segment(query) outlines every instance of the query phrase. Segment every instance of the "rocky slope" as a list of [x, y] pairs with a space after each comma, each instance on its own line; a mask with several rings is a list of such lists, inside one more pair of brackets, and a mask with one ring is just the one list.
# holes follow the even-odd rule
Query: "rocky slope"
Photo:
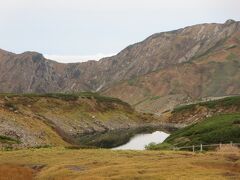
[[0, 51], [0, 92], [28, 93], [35, 92], [39, 93], [54, 92], [91, 91], [100, 91], [104, 94], [120, 98], [135, 106], [139, 110], [146, 110], [147, 112], [160, 113], [180, 103], [193, 100], [199, 97], [211, 96], [215, 96], [239, 93], [240, 89], [238, 81], [239, 77], [240, 31], [240, 23], [229, 19], [225, 24], [202, 24], [188, 27], [173, 31], [155, 34], [143, 41], [132, 45], [128, 47], [115, 56], [102, 59], [99, 61], [90, 61], [82, 63], [64, 64], [45, 59], [41, 54], [34, 52], [26, 52], [22, 54], [16, 54], [7, 52], [3, 50]]
[[240, 77], [240, 34], [239, 30], [228, 37], [220, 40], [212, 47], [205, 52], [194, 56], [188, 61], [162, 68], [148, 74], [125, 81], [119, 83], [105, 90], [104, 94], [120, 98], [134, 105], [138, 110], [161, 114], [165, 110], [171, 109], [175, 106], [180, 104], [198, 100], [205, 97], [216, 97], [236, 94], [240, 94], [240, 85], [239, 81]]
[[40, 95], [28, 94], [24, 95], [2, 94], [0, 96], [0, 146], [26, 147], [33, 146], [42, 146], [46, 145], [59, 146], [65, 146], [69, 143], [82, 145], [78, 140], [83, 134], [101, 133], [116, 130], [127, 129], [148, 126], [154, 126], [160, 124], [159, 120], [151, 115], [143, 114], [135, 112], [128, 104], [117, 99], [100, 96], [92, 93], [82, 93], [78, 94], [52, 94]]

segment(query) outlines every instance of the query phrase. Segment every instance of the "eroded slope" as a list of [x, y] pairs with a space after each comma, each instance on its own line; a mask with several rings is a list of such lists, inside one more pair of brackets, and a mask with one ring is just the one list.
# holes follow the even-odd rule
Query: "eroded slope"
[[[79, 94], [56, 94], [36, 95], [32, 94], [20, 95], [5, 94], [0, 96], [0, 134], [3, 140], [0, 139], [0, 144], [13, 144], [18, 147], [48, 145], [66, 145], [66, 142], [73, 144], [78, 144], [77, 139], [80, 135], [124, 129], [135, 128], [147, 125], [156, 125], [161, 122], [159, 120], [150, 115], [138, 113], [129, 105], [118, 99], [105, 97], [92, 93], [81, 93]], [[7, 141], [7, 138], [12, 138], [13, 142]]]

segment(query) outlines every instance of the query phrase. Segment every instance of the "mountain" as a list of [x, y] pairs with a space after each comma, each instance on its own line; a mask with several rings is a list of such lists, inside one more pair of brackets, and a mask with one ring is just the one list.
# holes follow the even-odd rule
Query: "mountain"
[[41, 54], [34, 52], [27, 52], [20, 54], [13, 54], [0, 49], [0, 92], [27, 93], [67, 92], [90, 91], [100, 91], [102, 94], [120, 98], [135, 106], [138, 110], [156, 113], [160, 113], [180, 103], [196, 100], [198, 98], [212, 96], [220, 96], [240, 93], [239, 73], [240, 51], [240, 22], [229, 20], [222, 24], [201, 24], [188, 27], [173, 31], [154, 34], [143, 41], [129, 46], [115, 56], [104, 58], [99, 61], [90, 61], [82, 63], [62, 64], [44, 58]]
[[134, 105], [138, 110], [156, 113], [160, 114], [164, 111], [171, 109], [175, 106], [182, 103], [188, 103], [194, 101], [200, 100], [207, 97], [219, 97], [229, 95], [240, 94], [240, 85], [239, 81], [240, 77], [240, 38], [239, 23], [229, 21], [222, 25], [213, 24], [199, 25], [187, 28], [180, 31], [182, 32], [174, 37], [175, 42], [179, 39], [183, 40], [179, 44], [171, 43], [169, 55], [173, 56], [175, 49], [180, 45], [184, 46], [179, 49], [179, 52], [183, 52], [184, 48], [195, 42], [188, 52], [184, 52], [184, 58], [177, 58], [170, 66], [169, 64], [156, 70], [144, 75], [137, 76], [134, 78], [122, 81], [104, 90], [103, 94], [119, 98]]

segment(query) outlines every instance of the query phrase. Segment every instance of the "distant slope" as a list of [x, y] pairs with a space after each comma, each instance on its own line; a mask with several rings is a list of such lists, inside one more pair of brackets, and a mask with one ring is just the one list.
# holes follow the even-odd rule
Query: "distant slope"
[[139, 76], [133, 79], [121, 82], [105, 90], [103, 94], [110, 96], [117, 97], [136, 106], [137, 110], [161, 114], [164, 111], [172, 108], [180, 104], [198, 100], [205, 97], [220, 96], [235, 94], [240, 94], [240, 85], [239, 81], [240, 77], [240, 32], [238, 32], [231, 35], [231, 36], [220, 41], [213, 47], [206, 52], [200, 55], [192, 57], [191, 60], [184, 63], [169, 66], [143, 76]]
[[151, 125], [153, 126], [157, 125], [161, 122], [152, 116], [135, 112], [127, 103], [125, 103], [118, 99], [100, 96], [94, 93], [80, 93], [76, 94], [46, 94], [42, 95], [30, 94], [21, 95], [7, 94], [0, 94], [0, 146], [22, 147], [41, 146], [49, 145], [56, 146], [66, 146], [68, 143], [82, 145], [78, 139], [81, 136], [85, 134], [100, 133], [114, 130], [127, 129], [147, 126]]

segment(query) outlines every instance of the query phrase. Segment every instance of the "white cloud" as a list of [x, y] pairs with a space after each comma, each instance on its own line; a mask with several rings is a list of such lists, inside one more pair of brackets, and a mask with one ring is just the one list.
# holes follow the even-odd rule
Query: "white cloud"
[[79, 55], [43, 55], [48, 59], [52, 60], [62, 63], [68, 63], [85, 62], [91, 60], [99, 60], [105, 57], [109, 57], [115, 55], [114, 53], [110, 54], [106, 54], [98, 53], [100, 54], [92, 55], [87, 55], [83, 56]]

